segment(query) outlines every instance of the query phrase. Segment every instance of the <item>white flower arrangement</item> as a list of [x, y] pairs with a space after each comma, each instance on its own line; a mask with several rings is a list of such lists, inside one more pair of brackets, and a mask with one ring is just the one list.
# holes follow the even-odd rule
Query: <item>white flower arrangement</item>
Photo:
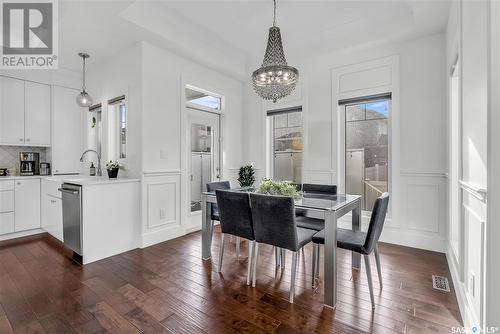
[[109, 169], [115, 169], [120, 168], [119, 162], [115, 160], [115, 161], [110, 160], [107, 164], [106, 162], [106, 168]]

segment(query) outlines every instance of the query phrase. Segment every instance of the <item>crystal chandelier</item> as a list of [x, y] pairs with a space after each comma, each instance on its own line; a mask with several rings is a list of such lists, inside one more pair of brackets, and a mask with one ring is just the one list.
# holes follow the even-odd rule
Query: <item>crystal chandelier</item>
[[87, 59], [91, 56], [86, 53], [81, 52], [77, 54], [82, 58], [83, 62], [82, 70], [83, 74], [82, 92], [81, 92], [77, 95], [76, 100], [77, 104], [81, 107], [89, 107], [92, 105], [93, 101], [90, 95], [86, 92], [85, 79], [86, 72], [86, 68], [85, 64], [86, 60]]
[[276, 0], [274, 0], [274, 14], [273, 25], [269, 30], [268, 42], [263, 62], [261, 67], [253, 72], [252, 77], [253, 86], [256, 93], [264, 99], [275, 102], [279, 99], [289, 95], [294, 89], [297, 83], [299, 76], [298, 69], [287, 65], [283, 49], [280, 28], [276, 26]]

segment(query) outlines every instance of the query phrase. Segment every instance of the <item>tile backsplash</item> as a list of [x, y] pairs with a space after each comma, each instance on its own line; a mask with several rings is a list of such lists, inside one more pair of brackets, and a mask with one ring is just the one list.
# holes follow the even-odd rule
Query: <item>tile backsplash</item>
[[47, 152], [47, 148], [41, 147], [14, 146], [0, 146], [0, 168], [16, 168], [17, 172], [19, 172], [19, 163], [20, 165], [19, 158], [20, 152], [35, 152], [40, 154], [40, 162], [47, 162], [48, 155]]

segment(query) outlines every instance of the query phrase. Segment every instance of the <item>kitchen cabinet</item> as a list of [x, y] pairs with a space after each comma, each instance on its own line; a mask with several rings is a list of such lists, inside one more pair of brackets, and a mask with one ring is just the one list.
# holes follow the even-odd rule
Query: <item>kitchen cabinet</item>
[[0, 144], [9, 145], [24, 145], [24, 105], [25, 101], [24, 96], [24, 81], [0, 76]]
[[51, 140], [51, 89], [48, 85], [31, 82], [0, 76], [0, 144], [5, 145], [30, 146], [50, 146]]
[[50, 234], [61, 241], [63, 240], [62, 202], [60, 198], [55, 197], [45, 194], [44, 193], [42, 203], [42, 228]]
[[83, 150], [83, 117], [85, 109], [79, 107], [74, 100], [79, 91], [73, 89], [57, 86], [53, 86], [52, 95], [53, 93], [53, 134], [52, 157], [52, 170], [54, 174], [78, 174], [81, 170], [79, 159]]
[[13, 233], [14, 231], [14, 186], [13, 182], [9, 181], [0, 181], [0, 234]]
[[41, 224], [42, 228], [50, 234], [61, 241], [63, 241], [63, 229], [62, 206], [61, 193], [57, 190], [61, 185], [61, 181], [53, 179], [42, 179], [42, 191]]
[[14, 189], [15, 199], [15, 211], [15, 232], [23, 231], [38, 228], [41, 226], [40, 221], [41, 212], [40, 207], [40, 179], [26, 179], [24, 180], [16, 180]]
[[25, 143], [34, 146], [49, 146], [51, 142], [51, 87], [47, 85], [25, 81]]

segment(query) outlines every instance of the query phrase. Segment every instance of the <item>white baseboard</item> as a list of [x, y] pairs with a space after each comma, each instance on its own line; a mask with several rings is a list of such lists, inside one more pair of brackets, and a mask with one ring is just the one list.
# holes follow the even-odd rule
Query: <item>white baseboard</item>
[[176, 226], [168, 227], [160, 230], [143, 233], [142, 238], [142, 244], [141, 249], [158, 243], [177, 238], [186, 234], [184, 227], [178, 225]]
[[446, 256], [456, 296], [462, 318], [463, 324], [465, 328], [469, 328], [480, 323], [476, 320], [474, 314], [469, 306], [468, 307], [469, 303], [463, 282], [460, 280], [460, 276], [454, 260], [452, 254], [452, 250], [448, 242], [446, 242], [447, 246]]
[[38, 229], [36, 229], [25, 231], [12, 233], [8, 234], [0, 235], [0, 241], [8, 240], [22, 237], [39, 234], [47, 232], [39, 227]]

